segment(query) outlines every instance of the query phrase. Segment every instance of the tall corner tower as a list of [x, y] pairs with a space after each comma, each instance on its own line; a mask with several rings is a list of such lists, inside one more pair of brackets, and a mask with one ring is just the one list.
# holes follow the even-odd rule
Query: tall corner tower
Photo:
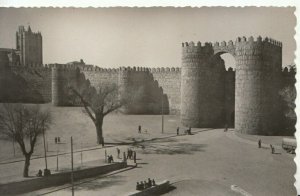
[[19, 52], [20, 60], [21, 65], [26, 66], [26, 65], [35, 64], [41, 64], [43, 63], [42, 44], [42, 36], [40, 32], [34, 33], [28, 25], [27, 31], [23, 26], [19, 26], [19, 28], [17, 32], [16, 33], [16, 48]]

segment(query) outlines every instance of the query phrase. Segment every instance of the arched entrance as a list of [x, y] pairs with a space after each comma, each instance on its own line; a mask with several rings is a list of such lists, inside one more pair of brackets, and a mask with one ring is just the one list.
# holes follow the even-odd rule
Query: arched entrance
[[224, 114], [223, 112], [224, 118], [224, 126], [226, 125], [229, 127], [234, 128], [235, 102], [235, 73], [236, 61], [234, 55], [226, 51], [222, 51], [218, 50], [218, 51], [215, 55], [222, 59], [225, 68], [224, 77]]

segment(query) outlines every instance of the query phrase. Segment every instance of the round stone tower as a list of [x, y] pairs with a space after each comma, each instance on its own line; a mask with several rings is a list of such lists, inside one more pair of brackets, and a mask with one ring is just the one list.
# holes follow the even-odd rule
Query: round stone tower
[[69, 96], [68, 91], [68, 85], [76, 87], [78, 81], [80, 76], [79, 71], [76, 67], [68, 67], [64, 64], [56, 64], [52, 66], [52, 104], [55, 106], [62, 106], [73, 105], [72, 101]]
[[60, 69], [58, 66], [53, 66], [52, 69], [52, 104], [55, 106], [64, 106], [64, 86], [64, 72], [61, 67]]
[[[123, 97], [127, 96], [127, 93], [130, 89], [130, 72], [131, 68], [129, 67], [120, 67], [119, 70], [118, 82], [119, 88], [119, 93], [120, 99], [125, 98]], [[122, 112], [127, 114], [130, 113], [130, 109], [129, 105], [124, 105], [121, 109]]]
[[235, 131], [247, 134], [270, 135], [276, 135], [280, 120], [279, 116], [280, 112], [279, 96], [278, 92], [279, 84], [279, 75], [281, 71], [281, 60], [282, 56], [281, 43], [276, 41], [267, 39], [263, 40], [259, 36], [255, 42], [251, 36], [248, 40], [245, 37], [237, 39], [235, 48], [236, 68], [235, 102]]
[[8, 56], [6, 52], [1, 52], [0, 50], [0, 92], [1, 90], [0, 97], [0, 101], [4, 101], [7, 95], [7, 89], [10, 89], [8, 88], [7, 87], [7, 78], [9, 74], [7, 73], [8, 69], [9, 61]]
[[214, 55], [214, 51], [211, 43], [206, 43], [203, 47], [199, 41], [196, 46], [193, 42], [182, 44], [182, 57], [181, 80], [181, 121], [184, 126], [193, 127], [217, 127], [224, 123], [224, 83], [225, 69], [224, 62], [219, 55]]
[[0, 71], [3, 71], [7, 69], [9, 65], [9, 60], [7, 52], [3, 51], [0, 51]]

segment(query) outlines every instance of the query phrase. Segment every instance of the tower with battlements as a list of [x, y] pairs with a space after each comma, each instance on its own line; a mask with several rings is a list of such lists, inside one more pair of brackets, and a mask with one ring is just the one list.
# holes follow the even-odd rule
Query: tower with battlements
[[20, 61], [19, 59], [20, 64], [25, 66], [31, 64], [36, 64], [40, 65], [43, 63], [42, 44], [42, 36], [40, 32], [35, 33], [34, 31], [33, 33], [30, 26], [28, 26], [27, 31], [23, 26], [19, 26], [19, 28], [17, 32], [16, 33], [16, 49], [19, 56]]

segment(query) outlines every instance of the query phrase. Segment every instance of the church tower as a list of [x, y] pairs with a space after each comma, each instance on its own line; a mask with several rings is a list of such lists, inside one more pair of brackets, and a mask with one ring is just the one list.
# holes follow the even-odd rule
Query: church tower
[[19, 28], [17, 32], [16, 33], [16, 48], [19, 53], [20, 59], [20, 64], [24, 66], [25, 66], [33, 64], [37, 64], [41, 65], [43, 63], [42, 48], [42, 36], [40, 32], [34, 33], [31, 29], [29, 25], [27, 31], [26, 30], [23, 26], [19, 26]]

